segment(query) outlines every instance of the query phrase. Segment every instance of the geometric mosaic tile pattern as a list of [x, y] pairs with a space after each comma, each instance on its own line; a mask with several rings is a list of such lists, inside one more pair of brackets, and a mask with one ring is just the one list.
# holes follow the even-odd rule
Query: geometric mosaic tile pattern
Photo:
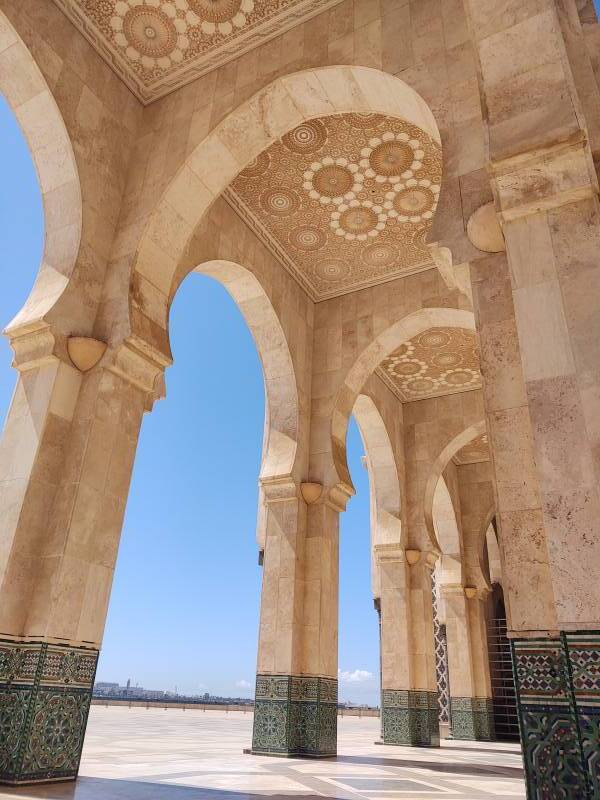
[[571, 800], [599, 798], [600, 720], [600, 635], [585, 633], [563, 633], [559, 639], [547, 640], [513, 640], [512, 648], [528, 797], [533, 798], [564, 798]]
[[266, 149], [236, 177], [224, 195], [268, 245], [315, 301], [342, 294], [432, 266], [431, 252], [424, 242], [437, 205], [441, 179], [441, 153], [439, 145], [421, 129], [400, 119], [377, 114], [350, 113], [326, 116], [302, 123]]
[[377, 371], [403, 401], [411, 401], [481, 388], [481, 378], [476, 336], [474, 331], [458, 328], [440, 328], [429, 329], [406, 342], [384, 359]]
[[75, 778], [77, 774], [90, 704], [98, 654], [96, 650], [69, 647], [36, 642], [22, 643], [0, 640], [0, 783], [12, 784]]
[[382, 694], [382, 732], [384, 744], [430, 747], [436, 747], [440, 745], [438, 693], [421, 690], [401, 690], [383, 689]]
[[256, 680], [252, 753], [273, 753], [290, 756], [310, 755], [316, 757], [330, 757], [336, 755], [337, 741], [337, 679], [281, 675], [259, 675]]
[[494, 726], [493, 704], [491, 698], [451, 697], [450, 702], [452, 723], [451, 728], [452, 738], [479, 741], [493, 741], [495, 737]]
[[148, 103], [261, 44], [304, 20], [337, 4], [341, 0], [54, 0], [59, 7], [142, 102]]
[[438, 693], [439, 715], [439, 722], [442, 724], [450, 724], [449, 684], [448, 659], [446, 630], [446, 626], [440, 624], [439, 619], [435, 572], [432, 577], [433, 621], [436, 667], [436, 678]]

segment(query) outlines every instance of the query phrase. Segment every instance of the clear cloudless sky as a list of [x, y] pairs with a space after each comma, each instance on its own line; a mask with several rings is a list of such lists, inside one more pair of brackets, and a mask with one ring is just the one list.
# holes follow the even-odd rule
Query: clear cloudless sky
[[[175, 363], [167, 372], [167, 396], [144, 418], [119, 552], [97, 679], [124, 683], [129, 679], [143, 687], [232, 696], [253, 696], [261, 578], [255, 539], [257, 485], [263, 428], [264, 398], [261, 366], [253, 340], [238, 309], [223, 287], [211, 279], [194, 274], [187, 278], [174, 301], [171, 316], [171, 340]], [[357, 493], [340, 519], [340, 699], [378, 704], [378, 628], [370, 587], [368, 478], [360, 460], [363, 450], [355, 423], [351, 424], [348, 441], [350, 466]], [[4, 100], [0, 98], [0, 267], [0, 325], [5, 326], [22, 306], [34, 281], [43, 249], [43, 210], [34, 167], [18, 124]], [[0, 340], [0, 419], [5, 420], [16, 378], [7, 341]]]

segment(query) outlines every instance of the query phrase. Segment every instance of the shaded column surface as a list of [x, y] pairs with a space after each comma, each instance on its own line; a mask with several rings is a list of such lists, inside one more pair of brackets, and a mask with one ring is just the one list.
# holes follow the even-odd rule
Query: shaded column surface
[[331, 757], [337, 754], [337, 618], [338, 594], [338, 511], [327, 497], [309, 507], [300, 496], [298, 487], [290, 484], [282, 497], [266, 491], [267, 514], [258, 662], [252, 747], [252, 753], [297, 756]]
[[14, 342], [18, 369], [21, 373], [0, 446], [0, 643], [0, 783], [21, 783], [75, 778], [77, 773], [125, 507], [140, 424], [157, 371], [157, 364], [149, 368], [147, 386], [143, 387], [141, 364], [135, 384], [112, 361], [109, 368], [99, 366], [84, 375], [65, 360], [54, 336], [43, 333]]
[[598, 650], [592, 632], [600, 627], [598, 568], [600, 561], [600, 496], [599, 492], [600, 396], [598, 290], [600, 286], [600, 214], [596, 169], [598, 92], [575, 3], [550, 0], [522, 0], [518, 16], [490, 0], [465, 0], [474, 45], [477, 50], [493, 200], [506, 244], [506, 252], [473, 262], [473, 296], [481, 347], [486, 407], [498, 502], [499, 539], [513, 657], [529, 798], [598, 798], [597, 765], [600, 760], [600, 739], [588, 733], [594, 705], [585, 705], [597, 690]]
[[433, 629], [433, 610], [431, 588], [431, 571], [425, 555], [411, 550], [408, 557], [413, 563], [409, 564], [404, 550], [394, 545], [382, 545], [375, 548], [380, 562], [381, 591], [382, 718], [382, 735], [384, 744], [423, 746], [439, 746], [439, 710], [436, 680]]
[[493, 709], [490, 684], [485, 617], [483, 601], [476, 595], [468, 599], [462, 586], [450, 587], [446, 586], [441, 588], [445, 604], [449, 668], [451, 732], [452, 738], [459, 739], [489, 741], [494, 739]]

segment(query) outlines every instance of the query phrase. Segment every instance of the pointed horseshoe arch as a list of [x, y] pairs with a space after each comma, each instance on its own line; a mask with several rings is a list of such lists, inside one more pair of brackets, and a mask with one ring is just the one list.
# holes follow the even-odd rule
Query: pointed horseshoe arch
[[440, 136], [433, 114], [423, 99], [400, 79], [376, 69], [365, 67], [329, 66], [282, 76], [230, 113], [190, 154], [162, 195], [150, 217], [139, 241], [133, 259], [128, 313], [130, 335], [143, 339], [148, 346], [168, 356], [168, 340], [166, 328], [170, 290], [178, 264], [195, 230], [214, 201], [242, 169], [280, 137], [303, 122], [321, 116], [345, 113], [378, 113], [400, 118], [420, 127], [439, 144]]
[[17, 119], [27, 142], [36, 168], [44, 206], [45, 237], [42, 261], [31, 293], [25, 304], [7, 328], [8, 335], [37, 326], [55, 304], [67, 286], [75, 265], [80, 246], [82, 225], [82, 203], [80, 182], [72, 144], [57, 104], [33, 56], [5, 15], [0, 10], [0, 92], [6, 99]]

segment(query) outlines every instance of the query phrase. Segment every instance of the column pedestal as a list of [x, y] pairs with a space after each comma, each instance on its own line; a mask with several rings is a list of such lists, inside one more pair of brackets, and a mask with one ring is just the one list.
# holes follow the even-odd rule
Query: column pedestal
[[450, 701], [451, 731], [452, 739], [483, 741], [493, 741], [495, 737], [493, 706], [491, 698], [451, 697]]
[[530, 640], [512, 640], [513, 663], [528, 798], [549, 797], [562, 797], [568, 800], [591, 800], [600, 797], [600, 740], [598, 733], [600, 726], [600, 634], [568, 633], [558, 639]]
[[256, 684], [252, 753], [291, 757], [332, 757], [336, 756], [337, 734], [337, 680], [332, 678], [258, 674]]
[[383, 744], [438, 747], [440, 743], [439, 730], [439, 709], [437, 692], [422, 690], [402, 690], [384, 689], [382, 693], [382, 716]]
[[77, 776], [92, 693], [98, 655], [97, 650], [65, 646], [32, 641], [22, 642], [0, 640], [0, 784], [19, 784], [57, 780], [74, 780]]

